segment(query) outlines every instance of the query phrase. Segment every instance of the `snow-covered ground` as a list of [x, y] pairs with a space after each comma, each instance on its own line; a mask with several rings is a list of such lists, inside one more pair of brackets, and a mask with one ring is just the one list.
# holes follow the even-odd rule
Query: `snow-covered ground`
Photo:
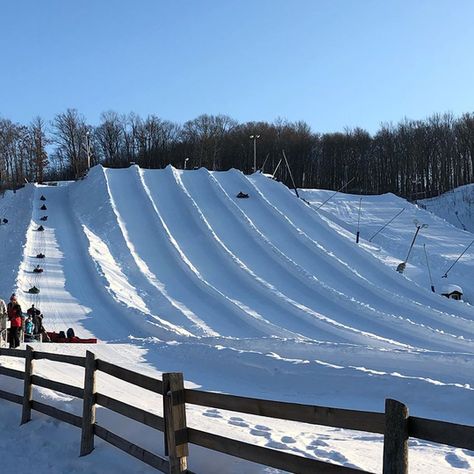
[[470, 232], [474, 232], [474, 184], [464, 185], [434, 198], [421, 200], [420, 204], [429, 211], [446, 220], [456, 227]]
[[[446, 279], [440, 277], [472, 239], [472, 235], [393, 195], [362, 197], [359, 227], [362, 241], [356, 245], [360, 196], [337, 194], [317, 212], [316, 207], [330, 196], [330, 191], [301, 190], [306, 203], [281, 184], [258, 174], [246, 176], [235, 170], [223, 172], [140, 169], [134, 166], [119, 170], [94, 167], [85, 180], [63, 186], [29, 186], [0, 200], [0, 211], [11, 221], [0, 229], [0, 243], [3, 247], [0, 286], [6, 299], [15, 288], [24, 309], [35, 303], [45, 314], [45, 327], [55, 331], [73, 327], [79, 337], [99, 337], [99, 344], [88, 347], [102, 358], [157, 377], [164, 371], [183, 371], [188, 385], [241, 395], [383, 412], [385, 398], [395, 398], [407, 404], [412, 415], [474, 425], [474, 327], [473, 248], [465, 254]], [[375, 472], [381, 471], [382, 436], [286, 422], [190, 406], [188, 412], [189, 424], [253, 443]], [[48, 472], [152, 472], [145, 466], [99, 441], [93, 455], [78, 459], [78, 431], [34, 412], [33, 422], [18, 428], [19, 407], [0, 401], [0, 446], [13, 453], [18, 444], [41, 447], [40, 465], [50, 466]], [[474, 453], [412, 440], [410, 454], [410, 472], [474, 472]], [[276, 472], [266, 468], [192, 447], [189, 467], [196, 472]], [[162, 436], [100, 410], [98, 421], [152, 451], [162, 453]], [[162, 402], [104, 376], [102, 392], [160, 414]], [[34, 369], [41, 375], [80, 386], [82, 371], [40, 360]], [[451, 301], [431, 292], [423, 244], [427, 251], [435, 288], [447, 283], [463, 286], [466, 302]], [[39, 387], [34, 394], [73, 412], [80, 413], [80, 403]], [[414, 219], [429, 226], [421, 230], [403, 276], [394, 270], [405, 258], [415, 230]], [[87, 348], [44, 344], [44, 350], [83, 354]], [[37, 276], [32, 273], [38, 251], [45, 252], [44, 274]], [[22, 392], [19, 383], [0, 376], [0, 388]], [[401, 215], [369, 242], [370, 237], [404, 207]], [[20, 368], [21, 360], [1, 358], [1, 365]], [[25, 291], [34, 284], [42, 291], [35, 297]], [[13, 472], [29, 472], [29, 466], [16, 467], [12, 459]], [[47, 211], [41, 211], [40, 195], [46, 196]], [[249, 199], [236, 199], [239, 190], [249, 194]], [[34, 230], [43, 223], [45, 232]], [[38, 219], [48, 214], [46, 223]]]

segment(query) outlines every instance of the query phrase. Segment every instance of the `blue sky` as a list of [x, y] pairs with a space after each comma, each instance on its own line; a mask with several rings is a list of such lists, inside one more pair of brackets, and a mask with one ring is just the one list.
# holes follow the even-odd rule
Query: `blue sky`
[[2, 45], [0, 76], [0, 116], [25, 123], [38, 114], [48, 120], [68, 107], [77, 108], [93, 124], [98, 123], [101, 111], [114, 110], [123, 113], [134, 111], [143, 116], [152, 114], [181, 123], [204, 113], [229, 115], [239, 121], [262, 120], [271, 121], [278, 117], [308, 122], [315, 131], [335, 131], [359, 125], [374, 133], [381, 122], [398, 121], [405, 117], [421, 119], [435, 112], [450, 111], [457, 114], [474, 110], [474, 2], [470, 0], [170, 0], [5, 0], [0, 3], [0, 41]]

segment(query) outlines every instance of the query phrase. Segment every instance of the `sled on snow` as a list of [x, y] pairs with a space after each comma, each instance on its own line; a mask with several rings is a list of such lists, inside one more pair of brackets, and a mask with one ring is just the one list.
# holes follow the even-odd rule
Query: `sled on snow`
[[244, 194], [241, 190], [236, 196], [238, 198], [249, 198], [249, 194], [245, 193]]
[[32, 343], [37, 342], [41, 343], [42, 342], [49, 342], [45, 336], [44, 334], [39, 333], [37, 334], [26, 334], [25, 333], [23, 342], [27, 343], [31, 342]]
[[74, 343], [93, 344], [97, 343], [97, 338], [80, 338], [76, 336], [67, 337], [63, 330], [59, 332], [47, 332], [51, 343]]

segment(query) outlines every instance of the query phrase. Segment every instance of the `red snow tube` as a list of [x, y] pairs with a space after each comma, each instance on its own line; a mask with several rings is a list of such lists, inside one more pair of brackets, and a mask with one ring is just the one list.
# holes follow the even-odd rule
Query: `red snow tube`
[[79, 337], [75, 336], [71, 338], [63, 337], [59, 337], [59, 333], [55, 332], [47, 332], [48, 335], [52, 343], [80, 343], [93, 344], [97, 343], [97, 339], [95, 338], [84, 339]]

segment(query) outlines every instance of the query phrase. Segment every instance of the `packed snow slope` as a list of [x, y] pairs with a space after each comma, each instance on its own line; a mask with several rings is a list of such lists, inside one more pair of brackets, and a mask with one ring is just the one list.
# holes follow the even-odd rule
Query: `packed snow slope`
[[[474, 319], [472, 279], [474, 275], [474, 248], [469, 250], [444, 280], [442, 276], [473, 236], [394, 195], [362, 197], [338, 194], [317, 210], [332, 192], [302, 190], [300, 200], [287, 187], [260, 174], [245, 176], [240, 171], [212, 172], [205, 170], [180, 171], [168, 166], [165, 170], [109, 169], [97, 166], [82, 181], [56, 186], [29, 186], [0, 200], [1, 211], [15, 210], [15, 217], [0, 229], [0, 243], [5, 250], [2, 265], [8, 269], [0, 279], [4, 298], [15, 288], [25, 309], [34, 303], [45, 313], [45, 327], [58, 331], [73, 327], [79, 337], [98, 337], [101, 343], [92, 348], [100, 357], [140, 371], [157, 375], [165, 371], [183, 371], [189, 384], [213, 391], [347, 408], [383, 411], [385, 397], [404, 401], [415, 415], [474, 425]], [[218, 410], [190, 408], [190, 423], [257, 444], [373, 471], [380, 471], [382, 438], [266, 420], [264, 425], [255, 417], [236, 417]], [[473, 469], [472, 453], [417, 442], [412, 465], [413, 472], [448, 472], [453, 468]], [[158, 404], [108, 379], [107, 393], [156, 412]], [[81, 373], [46, 362], [37, 366], [42, 375], [81, 384]], [[466, 302], [451, 301], [438, 294], [441, 284], [454, 283], [464, 288]], [[394, 270], [405, 259], [415, 228], [414, 219], [424, 224], [403, 275]], [[198, 472], [221, 472], [217, 461], [210, 467], [206, 456], [195, 455], [190, 468]], [[265, 472], [253, 464], [223, 461], [228, 472]], [[85, 347], [43, 345], [44, 350], [83, 353]], [[402, 214], [369, 242], [370, 238], [402, 208]], [[426, 249], [436, 293], [432, 293], [423, 244]], [[109, 419], [123, 435], [131, 428]], [[39, 262], [45, 270], [40, 276], [31, 271]], [[26, 292], [33, 284], [41, 289], [38, 296]], [[39, 396], [51, 399], [51, 391], [38, 389]], [[45, 195], [47, 210], [41, 211], [40, 195]], [[249, 194], [249, 199], [237, 199], [239, 191]], [[38, 252], [46, 253], [43, 262], [35, 258]], [[355, 244], [357, 228], [362, 242]], [[12, 366], [19, 362], [1, 361]]]
[[474, 232], [474, 184], [469, 184], [452, 190], [437, 197], [421, 200], [420, 205], [429, 211], [444, 219], [456, 227], [470, 232]]

